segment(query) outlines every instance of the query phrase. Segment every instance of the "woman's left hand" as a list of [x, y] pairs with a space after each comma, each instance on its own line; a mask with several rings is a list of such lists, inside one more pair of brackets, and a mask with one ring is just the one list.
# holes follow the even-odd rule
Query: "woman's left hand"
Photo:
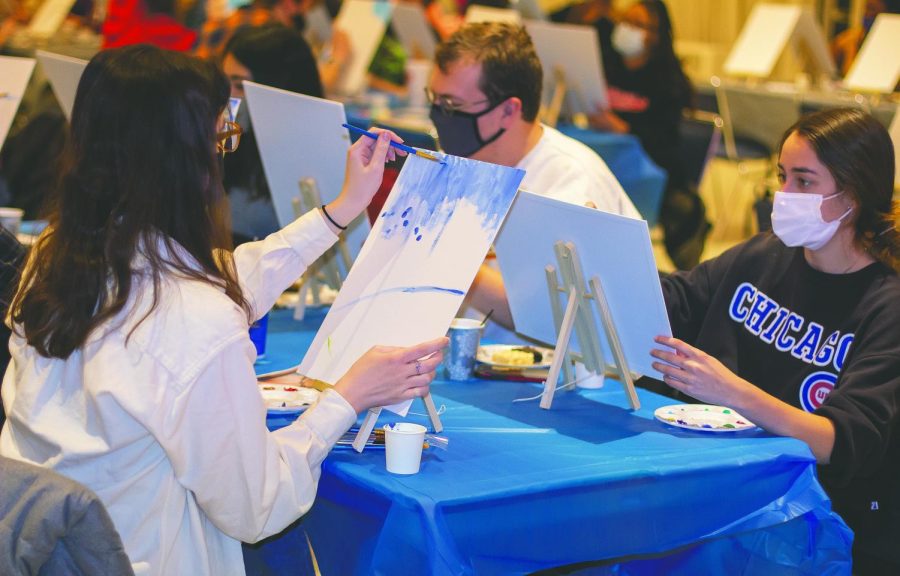
[[714, 357], [678, 339], [659, 335], [654, 341], [675, 350], [673, 351], [656, 349], [651, 351], [651, 355], [664, 362], [653, 362], [652, 366], [664, 375], [664, 382], [673, 388], [701, 401], [712, 404], [734, 407], [740, 403], [740, 397], [753, 385], [733, 373]]
[[402, 139], [391, 131], [375, 128], [369, 130], [379, 136], [376, 140], [363, 135], [352, 145], [348, 152], [344, 184], [341, 193], [337, 199], [327, 205], [328, 214], [338, 223], [346, 227], [369, 204], [381, 185], [385, 162], [396, 160], [397, 150], [389, 145], [391, 141], [402, 143]]

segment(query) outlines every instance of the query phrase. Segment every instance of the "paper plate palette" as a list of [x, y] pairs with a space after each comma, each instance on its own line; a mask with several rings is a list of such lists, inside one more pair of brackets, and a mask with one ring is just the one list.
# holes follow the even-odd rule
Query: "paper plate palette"
[[[500, 368], [526, 369], [533, 368], [547, 368], [551, 365], [554, 355], [554, 349], [535, 346], [495, 344], [491, 345], [483, 345], [478, 348], [476, 359], [477, 361], [490, 366]], [[526, 364], [517, 364], [496, 360], [495, 355], [501, 358], [509, 351], [523, 351], [536, 352], [540, 355], [540, 359], [535, 359], [534, 363]]]
[[276, 413], [296, 413], [301, 412], [317, 400], [319, 392], [313, 389], [289, 385], [277, 384], [260, 383], [258, 387], [269, 412]]
[[681, 404], [661, 407], [654, 411], [655, 418], [667, 424], [681, 428], [705, 432], [734, 432], [756, 428], [757, 426], [732, 409], [720, 406], [697, 404]]

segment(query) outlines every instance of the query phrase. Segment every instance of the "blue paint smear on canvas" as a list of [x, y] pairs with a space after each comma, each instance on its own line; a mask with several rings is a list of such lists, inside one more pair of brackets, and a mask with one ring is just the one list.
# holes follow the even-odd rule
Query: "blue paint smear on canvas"
[[430, 241], [432, 249], [436, 246], [445, 227], [452, 217], [458, 204], [464, 199], [474, 205], [480, 217], [482, 230], [491, 230], [497, 228], [508, 209], [519, 185], [525, 174], [523, 170], [474, 161], [450, 155], [443, 155], [445, 165], [415, 156], [408, 156], [389, 200], [391, 204], [381, 213], [382, 225], [381, 235], [385, 238], [398, 238]]
[[346, 303], [337, 308], [332, 308], [332, 311], [341, 310], [356, 305], [359, 301], [368, 300], [387, 293], [422, 293], [426, 292], [435, 293], [443, 293], [457, 296], [461, 296], [465, 295], [465, 291], [459, 289], [434, 286], [427, 286], [415, 286], [397, 287], [380, 290], [370, 294], [365, 295]]

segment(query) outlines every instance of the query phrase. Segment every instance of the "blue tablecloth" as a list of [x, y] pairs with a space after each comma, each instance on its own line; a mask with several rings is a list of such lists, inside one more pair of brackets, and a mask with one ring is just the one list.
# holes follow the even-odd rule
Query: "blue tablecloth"
[[585, 144], [601, 156], [643, 217], [647, 220], [650, 227], [654, 226], [658, 221], [662, 197], [667, 181], [667, 173], [649, 158], [636, 136], [629, 134], [620, 134], [583, 129], [572, 126], [561, 126], [557, 128], [564, 134]]
[[[672, 401], [641, 389], [642, 409], [631, 413], [619, 383], [610, 380], [604, 389], [557, 393], [552, 410], [540, 410], [537, 401], [513, 404], [513, 400], [540, 392], [534, 384], [474, 380], [469, 382], [437, 382], [431, 387], [436, 404], [445, 408], [442, 418], [450, 444], [449, 451], [427, 450], [418, 475], [398, 476], [385, 472], [383, 451], [335, 451], [325, 460], [316, 503], [299, 525], [260, 548], [248, 562], [249, 574], [266, 573], [260, 565], [283, 566], [288, 573], [297, 573], [291, 555], [305, 554], [305, 541], [297, 533], [307, 530], [323, 574], [520, 574], [572, 563], [608, 560], [611, 565], [586, 569], [593, 574], [733, 573], [744, 574], [849, 574], [851, 531], [830, 509], [829, 501], [816, 480], [814, 460], [805, 444], [796, 440], [772, 436], [760, 430], [740, 433], [709, 434], [680, 430], [654, 420], [653, 410]], [[301, 324], [285, 320], [283, 312], [273, 315], [268, 346], [299, 353], [310, 342], [317, 319], [314, 315]], [[407, 420], [426, 422], [424, 415], [412, 415]]]

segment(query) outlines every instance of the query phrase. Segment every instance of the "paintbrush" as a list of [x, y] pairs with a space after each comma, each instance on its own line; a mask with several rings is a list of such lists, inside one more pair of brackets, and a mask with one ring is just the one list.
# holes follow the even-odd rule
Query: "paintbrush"
[[[433, 154], [392, 140], [389, 144], [398, 149], [414, 155], [422, 157], [445, 165], [447, 163]], [[346, 123], [341, 125], [351, 131], [377, 140], [378, 135], [358, 127]]]

